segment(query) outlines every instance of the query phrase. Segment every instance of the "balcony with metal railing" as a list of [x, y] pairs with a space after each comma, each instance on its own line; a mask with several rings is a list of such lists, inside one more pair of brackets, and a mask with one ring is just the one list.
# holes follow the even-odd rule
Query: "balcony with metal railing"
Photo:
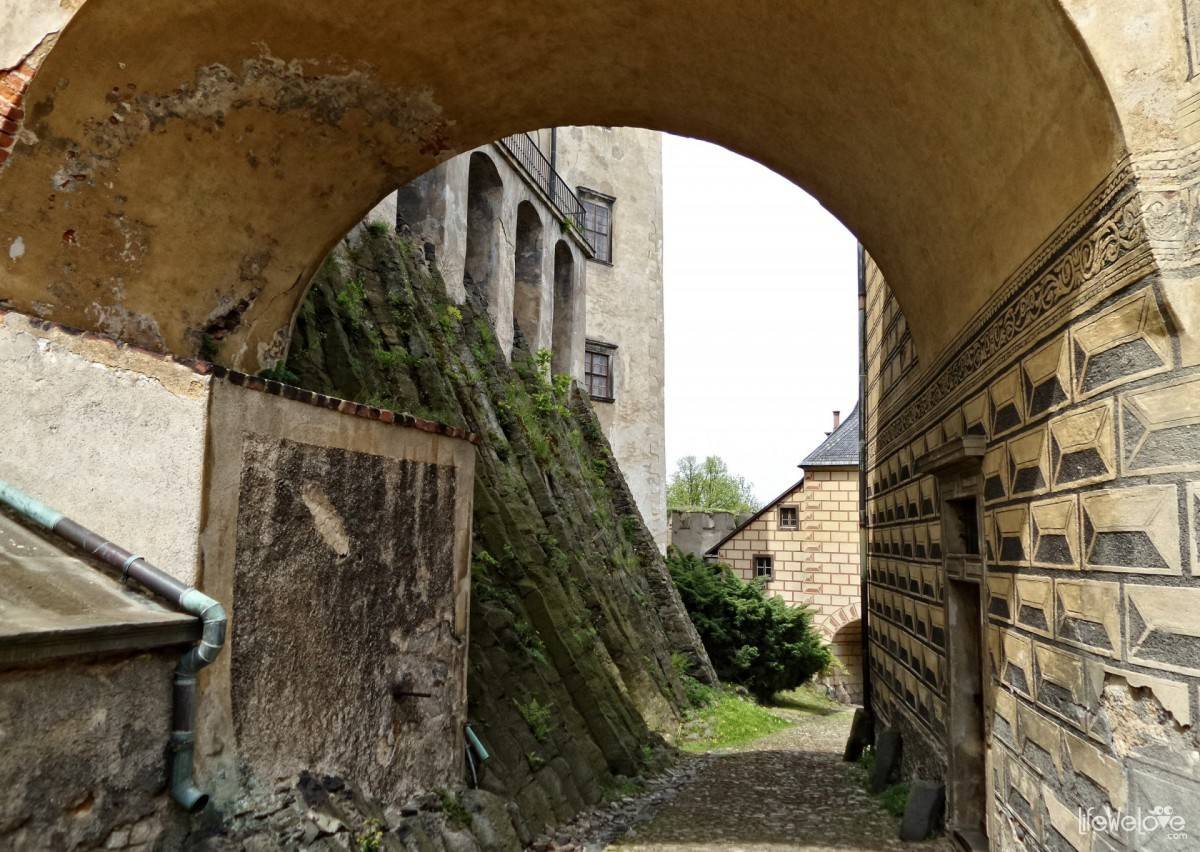
[[529, 133], [516, 133], [502, 138], [496, 143], [521, 169], [532, 183], [549, 201], [554, 208], [570, 225], [591, 254], [595, 255], [595, 247], [589, 238], [586, 228], [586, 208], [554, 168], [534, 138]]

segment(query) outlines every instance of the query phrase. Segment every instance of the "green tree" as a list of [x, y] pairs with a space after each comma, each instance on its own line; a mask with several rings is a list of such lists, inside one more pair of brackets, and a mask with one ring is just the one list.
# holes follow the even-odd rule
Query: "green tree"
[[708, 564], [695, 556], [670, 547], [666, 561], [675, 585], [720, 679], [745, 686], [759, 701], [766, 702], [776, 693], [799, 686], [832, 663], [830, 652], [812, 626], [811, 614], [803, 607], [788, 605], [778, 597], [767, 595], [760, 581], [746, 582], [735, 576], [729, 566], [720, 563]]
[[701, 462], [694, 456], [685, 456], [679, 460], [668, 484], [667, 501], [669, 509], [685, 511], [727, 511], [735, 514], [753, 512], [760, 506], [755, 498], [752, 485], [743, 478], [730, 472], [725, 462], [718, 456], [708, 456]]

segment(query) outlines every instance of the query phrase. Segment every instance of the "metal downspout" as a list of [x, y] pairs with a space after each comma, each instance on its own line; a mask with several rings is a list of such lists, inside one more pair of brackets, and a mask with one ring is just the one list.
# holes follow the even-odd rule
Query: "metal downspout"
[[221, 604], [193, 587], [185, 585], [140, 557], [122, 548], [5, 482], [0, 479], [0, 502], [96, 558], [121, 571], [123, 581], [131, 578], [185, 612], [198, 616], [202, 621], [202, 639], [182, 656], [174, 672], [173, 705], [169, 776], [171, 797], [190, 813], [200, 812], [208, 804], [209, 796], [197, 788], [193, 779], [194, 727], [197, 673], [216, 659], [224, 643], [226, 630], [226, 614]]
[[861, 242], [857, 248], [858, 276], [859, 351], [859, 493], [860, 614], [862, 639], [863, 679], [863, 705], [868, 719], [873, 718], [869, 620], [870, 616], [868, 542], [867, 465], [866, 425], [867, 421], [867, 368], [866, 267], [866, 254]]

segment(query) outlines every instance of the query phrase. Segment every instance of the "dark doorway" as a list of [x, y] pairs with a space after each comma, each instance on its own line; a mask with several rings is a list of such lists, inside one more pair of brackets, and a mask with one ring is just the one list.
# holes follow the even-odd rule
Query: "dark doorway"
[[969, 849], [987, 849], [986, 814], [986, 742], [984, 726], [984, 699], [981, 588], [977, 582], [948, 579], [946, 591], [946, 604], [948, 628], [950, 780], [948, 786], [949, 826], [959, 843]]

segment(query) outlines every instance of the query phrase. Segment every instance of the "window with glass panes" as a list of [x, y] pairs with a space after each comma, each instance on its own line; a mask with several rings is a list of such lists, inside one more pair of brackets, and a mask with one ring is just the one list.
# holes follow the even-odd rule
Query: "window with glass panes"
[[769, 555], [754, 555], [754, 561], [755, 577], [769, 579], [773, 577], [773, 557]]
[[585, 237], [595, 250], [595, 260], [612, 263], [612, 200], [586, 191], [581, 191], [580, 200], [585, 210], [584, 225]]
[[592, 398], [604, 400], [613, 400], [612, 363], [612, 352], [593, 349], [586, 349], [585, 354], [585, 379], [589, 394]]

